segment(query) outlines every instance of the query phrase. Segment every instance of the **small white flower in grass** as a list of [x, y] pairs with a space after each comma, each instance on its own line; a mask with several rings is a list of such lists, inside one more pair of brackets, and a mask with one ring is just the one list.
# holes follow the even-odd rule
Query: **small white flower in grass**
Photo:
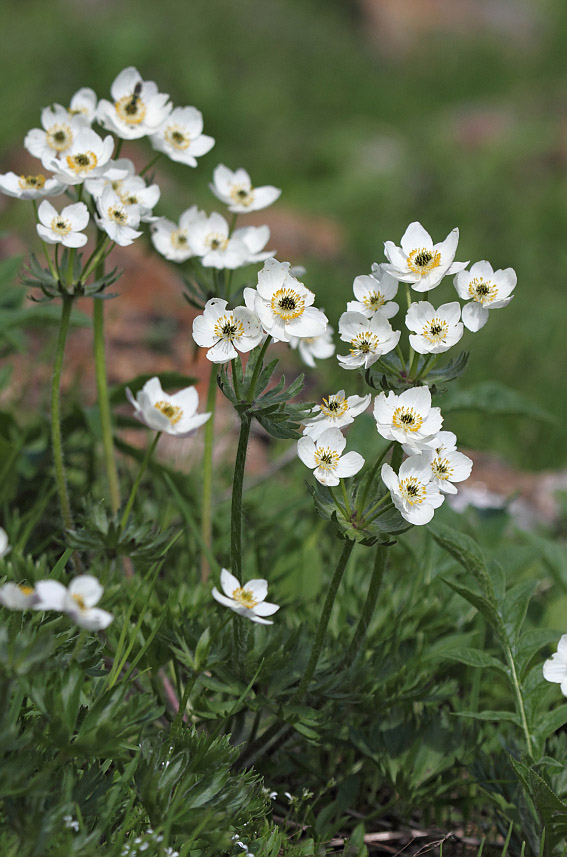
[[559, 641], [556, 654], [555, 652], [550, 659], [546, 660], [543, 666], [543, 675], [546, 680], [553, 683], [559, 683], [561, 687], [561, 691], [564, 696], [567, 696], [567, 635], [563, 635]]
[[471, 300], [463, 307], [462, 314], [463, 323], [470, 331], [475, 332], [479, 330], [486, 324], [489, 314], [489, 310], [502, 308], [508, 305], [513, 297], [512, 292], [517, 282], [517, 276], [513, 268], [494, 271], [488, 261], [481, 261], [474, 264], [469, 271], [462, 271], [455, 277], [454, 284], [459, 296], [464, 300]]
[[342, 453], [346, 445], [346, 440], [338, 428], [328, 428], [315, 439], [307, 435], [299, 439], [297, 447], [297, 454], [301, 461], [308, 467], [314, 470], [314, 476], [321, 484], [332, 487], [339, 485], [340, 479], [352, 476], [359, 472], [364, 464], [364, 459], [359, 453], [352, 451], [342, 456]]
[[119, 246], [128, 246], [143, 233], [137, 230], [140, 222], [140, 208], [135, 205], [126, 205], [121, 198], [111, 187], [107, 187], [96, 201], [99, 214], [95, 214], [95, 220], [99, 228], [107, 233], [110, 238]]
[[321, 400], [321, 405], [317, 405], [314, 409], [312, 418], [305, 421], [304, 434], [309, 436], [315, 440], [326, 430], [330, 428], [341, 428], [354, 422], [354, 418], [367, 409], [371, 399], [370, 393], [363, 397], [356, 395], [346, 397], [344, 389]]
[[123, 139], [135, 139], [155, 133], [165, 121], [172, 110], [169, 95], [159, 92], [156, 83], [152, 81], [144, 81], [138, 71], [133, 67], [127, 67], [117, 76], [111, 86], [112, 102], [101, 98], [97, 110], [97, 121], [105, 128]]
[[33, 587], [9, 582], [0, 587], [0, 604], [11, 610], [24, 610], [33, 608], [39, 600], [36, 591]]
[[305, 364], [312, 368], [316, 366], [315, 360], [327, 359], [335, 354], [335, 345], [333, 341], [333, 336], [334, 330], [329, 324], [323, 333], [315, 337], [310, 337], [300, 338], [292, 336], [289, 341], [290, 347], [298, 350], [301, 358]]
[[111, 158], [114, 148], [114, 138], [108, 134], [104, 139], [91, 129], [83, 125], [69, 147], [58, 158], [51, 155], [44, 155], [42, 159], [44, 166], [55, 174], [55, 178], [69, 185], [79, 184], [86, 180], [103, 174]]
[[266, 332], [278, 341], [290, 342], [292, 337], [303, 338], [311, 338], [319, 336], [325, 332], [328, 320], [325, 314], [312, 306], [316, 296], [298, 280], [289, 274], [290, 262], [279, 262], [273, 258], [269, 258], [258, 275], [257, 290], [249, 288], [244, 290], [244, 298], [247, 306], [256, 312]]
[[95, 118], [97, 106], [97, 97], [95, 91], [88, 87], [83, 87], [72, 96], [68, 110], [69, 115], [85, 122], [91, 125]]
[[410, 346], [419, 354], [439, 354], [448, 350], [461, 339], [464, 331], [463, 325], [460, 320], [461, 308], [457, 301], [445, 304], [436, 309], [427, 301], [413, 302], [406, 313], [405, 323], [409, 330], [414, 332], [409, 336]]
[[242, 242], [247, 249], [248, 253], [243, 264], [253, 264], [263, 262], [274, 255], [274, 250], [267, 251], [263, 250], [270, 239], [270, 230], [268, 225], [257, 227], [252, 226], [240, 228], [234, 231], [232, 238], [236, 241]]
[[374, 313], [371, 319], [358, 312], [344, 312], [339, 320], [339, 332], [341, 340], [350, 343], [350, 354], [345, 356], [338, 355], [338, 360], [343, 368], [347, 369], [368, 368], [383, 355], [393, 350], [398, 343], [401, 333], [400, 331], [394, 331], [388, 320], [379, 313]]
[[440, 408], [431, 406], [431, 394], [427, 385], [409, 389], [398, 395], [392, 392], [379, 394], [375, 399], [374, 414], [379, 434], [388, 440], [396, 441], [404, 445], [406, 451], [414, 453], [426, 450], [431, 451], [438, 446], [437, 437], [443, 423]]
[[203, 314], [194, 319], [192, 332], [193, 338], [199, 346], [208, 348], [206, 356], [212, 363], [225, 363], [235, 358], [238, 351], [245, 353], [250, 351], [260, 343], [264, 336], [262, 327], [256, 315], [246, 307], [237, 307], [233, 310], [227, 310], [227, 301], [219, 298], [213, 298], [206, 303]]
[[7, 555], [11, 549], [9, 542], [8, 536], [4, 529], [0, 526], [0, 559]]
[[199, 400], [197, 390], [192, 386], [181, 390], [174, 394], [167, 394], [163, 391], [159, 378], [153, 377], [146, 382], [141, 390], [134, 396], [128, 387], [125, 394], [135, 409], [135, 417], [151, 429], [179, 437], [188, 437], [209, 419], [212, 414], [208, 413], [197, 414]]
[[0, 191], [5, 194], [12, 197], [22, 199], [36, 199], [51, 196], [57, 196], [63, 193], [66, 189], [67, 185], [52, 177], [46, 178], [44, 174], [32, 175], [18, 175], [13, 172], [9, 172], [0, 176]]
[[194, 219], [188, 231], [188, 239], [193, 254], [202, 258], [201, 262], [204, 267], [213, 267], [217, 269], [235, 269], [244, 265], [249, 255], [249, 250], [244, 242], [229, 236], [229, 223], [218, 213], [214, 212], [210, 215]]
[[441, 431], [437, 437], [437, 445], [435, 449], [435, 456], [431, 464], [432, 478], [442, 492], [456, 495], [457, 489], [453, 483], [465, 481], [470, 475], [473, 464], [472, 460], [462, 453], [458, 452], [456, 448], [456, 437], [453, 432]]
[[245, 213], [265, 208], [277, 200], [281, 194], [281, 190], [273, 186], [253, 187], [248, 172], [241, 168], [233, 171], [221, 164], [214, 169], [213, 182], [209, 186], [214, 195], [228, 206], [228, 210], [235, 213]]
[[180, 263], [185, 261], [195, 255], [189, 240], [189, 233], [195, 223], [207, 219], [207, 215], [196, 206], [192, 206], [181, 215], [178, 224], [164, 218], [154, 223], [151, 228], [151, 238], [156, 250], [168, 260]]
[[167, 155], [171, 160], [194, 167], [198, 166], [196, 158], [204, 155], [210, 151], [215, 143], [214, 138], [203, 134], [203, 120], [202, 113], [196, 108], [191, 106], [175, 108], [160, 127], [150, 137], [153, 148]]
[[409, 283], [417, 291], [424, 292], [434, 288], [440, 283], [444, 276], [456, 273], [464, 269], [468, 263], [454, 262], [459, 236], [458, 228], [453, 229], [442, 243], [434, 244], [432, 238], [419, 222], [413, 222], [408, 227], [402, 238], [400, 248], [390, 241], [385, 242], [384, 249], [390, 264], [386, 266], [391, 275], [398, 280]]
[[40, 222], [36, 227], [38, 234], [43, 241], [50, 244], [60, 243], [69, 248], [76, 248], [84, 246], [87, 242], [88, 238], [81, 230], [85, 229], [89, 221], [89, 212], [87, 206], [83, 203], [77, 203], [67, 206], [59, 212], [45, 199], [38, 208], [38, 217]]
[[262, 617], [272, 615], [280, 609], [278, 605], [266, 601], [268, 586], [266, 579], [257, 579], [251, 580], [242, 585], [229, 571], [223, 568], [221, 572], [221, 585], [224, 595], [215, 586], [212, 591], [213, 597], [220, 603], [228, 607], [239, 615], [244, 616], [254, 622], [261, 624], [273, 624], [273, 622]]
[[347, 302], [347, 311], [358, 312], [370, 318], [377, 312], [385, 318], [389, 319], [396, 315], [399, 305], [391, 300], [397, 295], [399, 285], [398, 281], [386, 270], [387, 266], [374, 264], [370, 275], [362, 275], [355, 278], [353, 284], [353, 290], [356, 300]]
[[426, 524], [432, 519], [435, 509], [442, 505], [444, 498], [437, 485], [431, 478], [431, 471], [432, 453], [424, 453], [417, 455], [412, 455], [403, 462], [397, 475], [388, 463], [383, 464], [381, 471], [382, 480], [390, 492], [391, 497], [394, 504], [405, 520], [412, 524], [419, 525]]
[[113, 615], [95, 606], [101, 599], [104, 589], [96, 577], [89, 575], [80, 575], [72, 580], [68, 587], [55, 580], [41, 580], [36, 585], [36, 591], [39, 601], [34, 605], [34, 609], [43, 611], [52, 610], [66, 614], [79, 626], [91, 631], [104, 630], [113, 620]]
[[43, 108], [41, 115], [42, 129], [33, 129], [29, 131], [24, 140], [24, 147], [35, 157], [40, 158], [57, 156], [68, 151], [80, 130], [85, 127], [84, 121], [77, 117], [71, 117], [65, 108], [57, 104], [52, 107]]

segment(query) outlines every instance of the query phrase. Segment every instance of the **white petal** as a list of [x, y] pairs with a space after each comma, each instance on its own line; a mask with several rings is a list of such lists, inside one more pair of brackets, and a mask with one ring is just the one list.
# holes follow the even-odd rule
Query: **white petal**
[[221, 578], [220, 580], [222, 588], [226, 595], [230, 597], [235, 589], [240, 589], [240, 583], [232, 573], [226, 569], [221, 569]]
[[265, 600], [268, 590], [268, 584], [266, 579], [253, 579], [245, 582], [243, 585], [244, 590], [251, 592], [255, 600], [261, 602]]
[[97, 578], [91, 575], [80, 575], [72, 580], [68, 588], [68, 592], [72, 596], [76, 595], [81, 597], [87, 607], [93, 607], [101, 598], [104, 590]]

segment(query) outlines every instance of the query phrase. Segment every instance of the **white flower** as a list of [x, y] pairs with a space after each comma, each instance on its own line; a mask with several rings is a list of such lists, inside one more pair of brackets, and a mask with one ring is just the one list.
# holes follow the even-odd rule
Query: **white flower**
[[152, 211], [159, 200], [161, 191], [158, 185], [154, 184], [148, 187], [143, 177], [135, 175], [135, 167], [132, 161], [128, 159], [119, 159], [115, 161], [110, 161], [102, 176], [87, 180], [84, 185], [88, 191], [95, 199], [99, 199], [105, 189], [109, 187], [118, 195], [125, 206], [137, 205], [141, 222], [150, 222], [160, 219], [152, 215]]
[[443, 493], [457, 494], [457, 488], [451, 483], [465, 481], [470, 475], [473, 464], [471, 459], [456, 450], [456, 437], [453, 432], [441, 431], [437, 437], [437, 446], [435, 450], [435, 456], [431, 464], [432, 474], [432, 479]]
[[191, 224], [188, 233], [189, 242], [194, 255], [201, 257], [201, 262], [204, 267], [213, 267], [219, 269], [234, 269], [244, 265], [249, 255], [249, 251], [246, 245], [241, 240], [229, 237], [229, 224], [219, 213], [214, 212], [209, 216], [205, 216], [194, 219]]
[[11, 549], [9, 542], [8, 536], [5, 530], [0, 526], [0, 559], [7, 555]]
[[68, 110], [69, 115], [76, 117], [91, 125], [95, 118], [97, 106], [97, 97], [95, 91], [88, 87], [83, 87], [72, 96]]
[[445, 304], [436, 309], [427, 301], [413, 302], [406, 313], [405, 323], [409, 330], [414, 332], [409, 337], [410, 346], [419, 354], [439, 354], [448, 350], [461, 339], [464, 331], [463, 325], [460, 320], [461, 308], [457, 301]]
[[0, 587], [0, 604], [11, 610], [24, 610], [33, 608], [39, 600], [35, 588], [9, 582]]
[[338, 355], [338, 360], [345, 369], [356, 369], [362, 367], [366, 369], [383, 355], [393, 350], [398, 343], [401, 332], [393, 330], [388, 320], [379, 313], [375, 313], [370, 319], [361, 313], [347, 311], [339, 318], [339, 330], [340, 338], [351, 345], [350, 354], [345, 356]]
[[401, 241], [401, 248], [388, 241], [384, 244], [385, 253], [391, 265], [385, 266], [395, 279], [412, 284], [416, 291], [424, 292], [436, 287], [446, 274], [454, 274], [465, 268], [468, 262], [462, 263], [454, 262], [460, 231], [456, 228], [452, 230], [443, 242], [434, 245], [431, 237], [419, 222], [413, 222], [408, 227]]
[[391, 300], [397, 294], [399, 283], [387, 270], [387, 266], [374, 264], [370, 275], [362, 275], [355, 278], [353, 284], [353, 290], [356, 300], [347, 302], [347, 311], [358, 312], [370, 318], [377, 312], [388, 319], [396, 315], [399, 308], [397, 304]]
[[69, 147], [58, 158], [52, 155], [44, 155], [42, 162], [46, 168], [54, 172], [56, 179], [71, 185], [78, 184], [87, 179], [102, 175], [110, 160], [114, 149], [114, 138], [109, 134], [103, 140], [98, 134], [88, 127], [82, 126], [78, 133]]
[[374, 412], [378, 432], [385, 438], [404, 444], [405, 451], [418, 452], [435, 449], [438, 445], [437, 437], [442, 425], [442, 419], [440, 408], [431, 406], [431, 393], [426, 385], [405, 390], [401, 395], [380, 393], [375, 399]]
[[321, 405], [317, 405], [313, 410], [314, 416], [305, 421], [304, 435], [308, 435], [315, 440], [328, 428], [341, 428], [354, 422], [354, 418], [367, 409], [371, 399], [371, 395], [361, 396], [354, 395], [346, 398], [344, 389], [323, 399]]
[[270, 257], [265, 263], [258, 275], [257, 290], [248, 288], [244, 290], [244, 297], [247, 307], [256, 312], [266, 332], [278, 341], [290, 342], [291, 337], [310, 338], [319, 336], [325, 332], [328, 320], [325, 314], [312, 306], [316, 296], [289, 273], [290, 262], [279, 262]]
[[179, 437], [188, 437], [209, 419], [210, 413], [197, 414], [198, 402], [198, 393], [194, 386], [185, 388], [174, 394], [166, 394], [162, 389], [160, 381], [156, 376], [146, 382], [135, 398], [128, 387], [126, 391], [127, 397], [135, 409], [135, 417], [141, 422], [153, 430], [170, 434]]
[[127, 206], [114, 190], [110, 187], [106, 187], [101, 195], [96, 201], [99, 214], [95, 214], [95, 220], [99, 229], [105, 231], [112, 240], [120, 246], [128, 246], [143, 233], [137, 230], [140, 220], [140, 211], [138, 206], [134, 205]]
[[189, 232], [196, 221], [208, 219], [206, 214], [194, 205], [182, 214], [178, 224], [164, 218], [154, 223], [151, 228], [151, 238], [156, 250], [168, 260], [180, 263], [194, 256], [194, 253], [189, 240]]
[[238, 351], [247, 353], [260, 343], [264, 335], [262, 327], [256, 315], [245, 307], [237, 307], [233, 310], [226, 310], [227, 301], [218, 298], [214, 298], [206, 302], [203, 314], [194, 319], [192, 332], [193, 338], [199, 346], [208, 348], [206, 356], [212, 363], [224, 363], [235, 358]]
[[341, 456], [346, 444], [346, 440], [338, 428], [328, 428], [316, 439], [306, 435], [298, 440], [297, 451], [298, 457], [308, 467], [314, 470], [314, 476], [322, 484], [328, 486], [339, 486], [340, 479], [352, 476], [359, 472], [364, 464], [364, 458], [357, 452], [350, 452]]
[[57, 196], [63, 193], [66, 189], [67, 185], [52, 177], [46, 178], [43, 174], [33, 175], [18, 175], [13, 172], [9, 172], [0, 176], [0, 191], [9, 196], [21, 199], [36, 199], [48, 196]]
[[228, 206], [228, 210], [235, 213], [245, 213], [265, 208], [277, 200], [281, 194], [281, 190], [273, 186], [252, 187], [251, 180], [247, 171], [241, 168], [233, 172], [220, 163], [214, 170], [213, 181], [209, 186], [214, 195]]
[[444, 497], [440, 492], [438, 487], [431, 479], [431, 465], [432, 455], [428, 453], [410, 456], [403, 462], [397, 476], [390, 465], [386, 463], [382, 465], [381, 474], [384, 483], [389, 490], [394, 504], [405, 520], [412, 524], [419, 525], [426, 524], [432, 519], [435, 509], [442, 505]]
[[561, 691], [564, 696], [567, 696], [567, 635], [563, 635], [560, 639], [557, 648], [557, 652], [552, 655], [551, 659], [546, 660], [543, 666], [543, 675], [546, 680], [553, 683], [559, 683], [561, 686]]
[[84, 246], [87, 242], [88, 238], [81, 230], [85, 229], [89, 221], [89, 212], [87, 206], [82, 202], [66, 206], [60, 213], [45, 199], [38, 208], [38, 218], [40, 222], [36, 227], [39, 235], [44, 242], [51, 244], [60, 243], [67, 247], [76, 248]]
[[44, 129], [33, 129], [29, 131], [24, 140], [24, 146], [33, 156], [41, 159], [60, 155], [68, 151], [80, 130], [85, 127], [85, 123], [77, 117], [71, 117], [66, 109], [57, 104], [52, 107], [43, 108], [41, 115], [41, 123]]
[[292, 349], [298, 349], [300, 356], [304, 363], [312, 368], [316, 366], [315, 359], [326, 359], [332, 356], [335, 352], [335, 345], [333, 341], [333, 336], [334, 330], [329, 324], [323, 333], [318, 336], [312, 337], [299, 338], [294, 336], [290, 337], [289, 344]]
[[239, 615], [244, 616], [254, 622], [267, 625], [273, 622], [262, 617], [272, 615], [280, 609], [279, 605], [265, 601], [268, 589], [268, 585], [266, 579], [256, 579], [248, 581], [242, 587], [238, 580], [227, 570], [223, 568], [221, 572], [221, 586], [225, 594], [223, 595], [215, 586], [212, 591], [213, 597], [220, 603], [228, 607]]
[[154, 81], [143, 81], [138, 71], [133, 67], [127, 67], [117, 76], [111, 86], [112, 103], [102, 98], [97, 109], [97, 121], [105, 128], [123, 139], [134, 139], [156, 133], [171, 111], [172, 106], [169, 102], [169, 95], [160, 93]]
[[194, 167], [198, 166], [196, 158], [208, 153], [215, 143], [214, 138], [203, 134], [203, 120], [202, 113], [194, 107], [179, 107], [174, 109], [163, 124], [150, 137], [153, 148], [164, 153], [173, 160]]
[[39, 600], [33, 607], [37, 610], [52, 610], [66, 614], [81, 627], [91, 631], [97, 631], [106, 628], [113, 620], [113, 615], [104, 610], [95, 607], [102, 596], [104, 589], [96, 577], [89, 575], [80, 575], [72, 580], [68, 588], [56, 580], [41, 580], [36, 585], [36, 592]]
[[273, 256], [275, 251], [265, 251], [264, 249], [267, 243], [270, 239], [270, 230], [268, 225], [257, 227], [252, 226], [240, 228], [234, 231], [232, 237], [234, 240], [242, 242], [247, 248], [248, 254], [243, 264], [252, 264], [262, 262]]
[[454, 281], [455, 287], [460, 297], [465, 300], [473, 299], [463, 307], [462, 316], [464, 325], [471, 331], [475, 332], [479, 330], [486, 324], [490, 309], [496, 309], [505, 307], [510, 303], [513, 297], [512, 292], [517, 282], [517, 276], [513, 268], [494, 271], [488, 261], [481, 261], [474, 264], [469, 271], [463, 271], [457, 274]]

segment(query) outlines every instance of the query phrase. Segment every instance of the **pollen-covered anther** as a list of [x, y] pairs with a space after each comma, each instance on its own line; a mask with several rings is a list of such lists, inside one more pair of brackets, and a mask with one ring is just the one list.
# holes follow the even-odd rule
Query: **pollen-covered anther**
[[445, 342], [449, 331], [449, 325], [445, 320], [438, 318], [433, 318], [423, 327], [422, 334], [427, 341], [433, 344], [437, 344], [441, 342]]
[[172, 244], [174, 248], [183, 250], [187, 247], [188, 243], [188, 238], [186, 230], [175, 230], [171, 232], [170, 239]]
[[23, 585], [19, 585], [18, 587], [22, 594], [28, 596], [33, 594], [34, 592], [34, 588], [29, 586]]
[[408, 266], [413, 273], [423, 275], [430, 273], [431, 271], [440, 266], [441, 260], [441, 252], [434, 250], [429, 250], [425, 248], [419, 248], [411, 251], [407, 259]]
[[364, 296], [363, 301], [364, 305], [369, 309], [373, 310], [377, 310], [385, 304], [385, 299], [381, 292], [377, 291], [372, 291], [374, 292], [370, 292]]
[[109, 219], [114, 221], [119, 224], [126, 224], [128, 219], [126, 212], [121, 208], [114, 206], [110, 206], [107, 210], [107, 214]]
[[78, 593], [73, 593], [72, 596], [73, 599], [76, 603], [81, 611], [86, 611], [87, 608], [84, 600], [82, 596]]
[[434, 477], [443, 480], [449, 480], [453, 477], [454, 471], [450, 464], [448, 459], [439, 457], [433, 460], [431, 466]]
[[191, 137], [183, 127], [183, 126], [176, 124], [172, 124], [167, 127], [164, 132], [164, 137], [169, 144], [176, 149], [181, 150], [187, 149], [191, 143]]
[[248, 590], [244, 587], [233, 589], [232, 596], [233, 599], [246, 608], [252, 609], [260, 602], [255, 599], [251, 590]]
[[170, 422], [173, 425], [177, 424], [181, 419], [183, 415], [183, 411], [181, 407], [174, 405], [169, 402], [161, 400], [155, 403], [154, 407], [164, 415]]
[[415, 432], [419, 430], [423, 423], [423, 419], [420, 414], [416, 412], [413, 408], [399, 407], [394, 412], [392, 418], [392, 422], [395, 427], [407, 431]]
[[21, 175], [19, 180], [19, 184], [22, 189], [40, 189], [44, 187], [46, 180], [45, 176], [41, 174], [37, 175], [29, 175], [27, 176]]
[[348, 403], [347, 399], [334, 395], [336, 396], [331, 396], [327, 399], [322, 399], [321, 412], [329, 417], [336, 418], [342, 416], [348, 409]]
[[296, 291], [290, 288], [279, 288], [273, 295], [271, 299], [271, 308], [273, 313], [281, 318], [285, 321], [289, 321], [301, 316], [305, 308], [305, 302], [303, 297]]
[[228, 237], [215, 233], [210, 233], [205, 240], [205, 244], [212, 250], [219, 250], [223, 251], [227, 249], [228, 243]]
[[115, 108], [120, 118], [125, 122], [129, 124], [140, 124], [145, 118], [147, 110], [146, 106], [140, 97], [134, 94], [124, 96], [115, 103]]
[[71, 128], [65, 124], [55, 124], [48, 129], [46, 133], [46, 141], [48, 146], [56, 152], [63, 152], [71, 145], [73, 138]]
[[380, 341], [378, 337], [370, 331], [363, 331], [352, 339], [350, 352], [354, 355], [373, 353], [377, 350], [380, 344]]
[[339, 462], [340, 456], [338, 452], [329, 447], [321, 447], [315, 449], [314, 455], [317, 466], [328, 472], [335, 470]]
[[72, 231], [72, 226], [69, 220], [60, 216], [58, 216], [52, 219], [51, 225], [51, 229], [58, 234], [63, 236], [67, 234]]
[[485, 281], [481, 278], [476, 278], [471, 280], [468, 287], [469, 294], [473, 300], [483, 305], [490, 304], [496, 297], [498, 290], [495, 284]]
[[234, 318], [233, 314], [231, 313], [222, 316], [217, 319], [214, 326], [214, 334], [220, 338], [227, 340], [231, 342], [240, 339], [245, 333], [243, 323], [239, 320]]
[[68, 155], [66, 160], [70, 169], [77, 173], [81, 171], [93, 170], [97, 166], [98, 160], [94, 152], [90, 151], [79, 153], [73, 155]]
[[420, 505], [426, 497], [427, 491], [426, 485], [413, 477], [399, 481], [399, 488], [400, 492], [406, 501], [411, 505]]
[[230, 195], [234, 202], [240, 205], [249, 206], [254, 202], [254, 194], [251, 188], [236, 185], [231, 188]]

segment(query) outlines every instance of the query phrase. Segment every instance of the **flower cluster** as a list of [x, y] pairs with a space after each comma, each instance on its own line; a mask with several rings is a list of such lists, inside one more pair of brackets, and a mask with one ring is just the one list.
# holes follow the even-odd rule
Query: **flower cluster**
[[19, 585], [9, 582], [0, 587], [0, 605], [12, 610], [23, 610], [32, 609], [40, 611], [55, 611], [66, 615], [82, 628], [92, 631], [104, 630], [113, 620], [112, 614], [95, 606], [100, 600], [104, 590], [98, 579], [90, 575], [80, 575], [73, 579], [68, 587], [57, 581], [48, 579], [38, 581], [34, 587]]

